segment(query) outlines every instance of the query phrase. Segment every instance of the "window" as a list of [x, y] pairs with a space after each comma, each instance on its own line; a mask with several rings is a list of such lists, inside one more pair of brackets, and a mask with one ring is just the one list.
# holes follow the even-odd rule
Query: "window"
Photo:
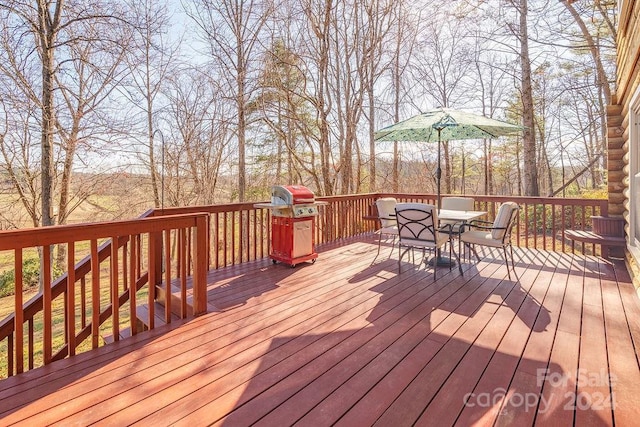
[[635, 258], [640, 260], [640, 87], [632, 98], [629, 111], [629, 186], [629, 227], [630, 237], [629, 242]]

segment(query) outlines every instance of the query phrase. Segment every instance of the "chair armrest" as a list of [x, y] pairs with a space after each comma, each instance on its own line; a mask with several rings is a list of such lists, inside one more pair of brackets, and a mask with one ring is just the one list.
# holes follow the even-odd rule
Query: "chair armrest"
[[472, 220], [466, 223], [469, 225], [473, 225], [475, 226], [477, 224], [480, 226], [479, 224], [487, 224], [491, 225], [494, 224], [490, 221], [480, 220]]
[[505, 230], [508, 228], [506, 227], [494, 227], [492, 222], [488, 221], [478, 220], [474, 220], [466, 224], [468, 225], [468, 226], [479, 229], [486, 230]]

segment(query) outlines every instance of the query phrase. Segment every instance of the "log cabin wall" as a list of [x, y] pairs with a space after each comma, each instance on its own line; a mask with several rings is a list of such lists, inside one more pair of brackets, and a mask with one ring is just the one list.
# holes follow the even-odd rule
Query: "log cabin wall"
[[[640, 80], [640, 0], [620, 0], [618, 4], [619, 10], [619, 19], [617, 39], [617, 70], [615, 94], [611, 97], [611, 105], [607, 106], [607, 137], [608, 155], [607, 159], [609, 214], [613, 216], [624, 216], [627, 223], [626, 229], [631, 241], [634, 242], [635, 236], [631, 236], [629, 225], [631, 221], [630, 211], [634, 196], [630, 193], [630, 183], [631, 175], [640, 171], [632, 171], [630, 167], [630, 108], [632, 99], [638, 91]], [[630, 271], [634, 273], [636, 288], [640, 283], [640, 268], [638, 267], [640, 260], [636, 251], [628, 251], [627, 256]], [[640, 147], [633, 147], [635, 151]]]

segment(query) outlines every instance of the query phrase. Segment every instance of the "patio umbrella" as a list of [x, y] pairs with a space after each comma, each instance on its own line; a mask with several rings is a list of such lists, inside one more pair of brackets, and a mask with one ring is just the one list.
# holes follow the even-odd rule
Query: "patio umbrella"
[[441, 153], [441, 140], [488, 139], [515, 133], [522, 130], [521, 126], [489, 118], [484, 116], [453, 109], [439, 108], [415, 116], [384, 128], [374, 133], [374, 140], [379, 141], [405, 141], [438, 142], [438, 152], [436, 176], [437, 186], [437, 203], [440, 208]]

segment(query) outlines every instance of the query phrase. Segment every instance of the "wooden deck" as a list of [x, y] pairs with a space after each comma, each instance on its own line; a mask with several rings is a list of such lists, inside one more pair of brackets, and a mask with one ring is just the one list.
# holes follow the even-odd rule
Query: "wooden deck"
[[176, 323], [4, 380], [0, 382], [0, 424], [123, 425], [272, 425], [415, 425], [637, 425], [640, 418], [640, 373], [638, 357], [640, 338], [640, 306], [626, 269], [601, 259], [517, 248], [515, 265], [519, 280], [509, 281], [501, 259], [489, 256], [480, 263], [464, 263], [464, 277], [455, 270], [441, 269], [435, 282], [430, 268], [406, 262], [398, 275], [397, 256], [388, 246], [373, 263], [377, 245], [372, 236], [323, 249], [317, 262], [292, 268], [265, 260], [209, 273], [209, 302], [220, 310], [184, 323]]

